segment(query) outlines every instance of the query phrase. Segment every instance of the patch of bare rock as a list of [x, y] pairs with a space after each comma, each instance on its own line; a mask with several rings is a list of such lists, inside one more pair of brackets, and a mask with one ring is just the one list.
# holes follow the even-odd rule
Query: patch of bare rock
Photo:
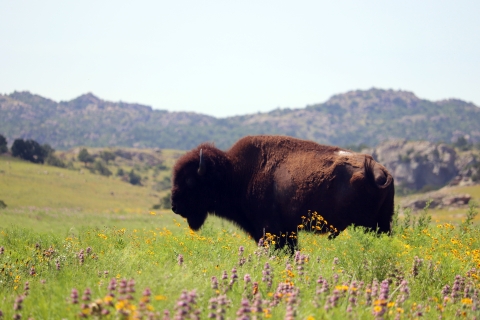
[[452, 194], [451, 188], [447, 187], [440, 190], [410, 196], [401, 201], [400, 206], [403, 208], [409, 208], [414, 211], [422, 210], [426, 205], [427, 201], [431, 201], [429, 208], [434, 208], [438, 209], [445, 208], [463, 208], [468, 206], [468, 204], [472, 197], [468, 194]]

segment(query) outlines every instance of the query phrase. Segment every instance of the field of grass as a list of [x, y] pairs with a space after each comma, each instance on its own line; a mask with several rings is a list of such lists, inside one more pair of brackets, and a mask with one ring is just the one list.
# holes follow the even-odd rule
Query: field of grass
[[449, 319], [457, 315], [471, 319], [479, 316], [480, 264], [480, 231], [477, 227], [446, 224], [428, 226], [423, 224], [407, 225], [400, 223], [391, 237], [367, 234], [360, 230], [348, 229], [333, 241], [322, 235], [300, 232], [300, 250], [293, 256], [270, 251], [269, 244], [259, 247], [246, 235], [228, 224], [211, 217], [199, 233], [191, 231], [183, 220], [173, 220], [172, 216], [151, 214], [143, 228], [97, 228], [83, 227], [70, 233], [37, 232], [18, 226], [0, 227], [0, 309], [5, 319], [74, 319], [78, 318], [107, 319], [205, 319], [209, 318], [272, 319], [408, 319], [421, 317]]
[[[298, 234], [300, 247], [294, 256], [271, 250], [272, 238], [260, 247], [244, 233], [231, 224], [215, 217], [209, 217], [205, 226], [198, 232], [191, 231], [185, 221], [166, 210], [151, 210], [152, 204], [158, 203], [159, 195], [151, 187], [167, 173], [162, 171], [155, 179], [153, 169], [139, 170], [147, 183], [143, 186], [133, 186], [114, 176], [106, 177], [79, 169], [84, 165], [74, 162], [74, 170], [32, 164], [0, 156], [0, 197], [9, 207], [0, 210], [0, 319], [267, 319], [396, 319], [464, 317], [470, 319], [479, 317], [480, 263], [480, 228], [467, 219], [467, 209], [460, 209], [454, 221], [444, 222], [441, 214], [433, 211], [404, 216], [396, 222], [392, 237], [378, 236], [350, 228], [335, 239], [302, 231]], [[458, 191], [467, 192], [479, 200], [478, 187]], [[120, 166], [129, 171], [133, 164], [118, 162], [111, 167]], [[427, 218], [434, 213], [432, 224]], [[476, 216], [472, 207], [470, 218]]]

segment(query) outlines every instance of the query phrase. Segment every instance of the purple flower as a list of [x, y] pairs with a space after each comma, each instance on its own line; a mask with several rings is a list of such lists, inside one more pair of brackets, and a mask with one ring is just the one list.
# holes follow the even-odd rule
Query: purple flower
[[22, 305], [24, 298], [25, 297], [21, 295], [19, 296], [15, 299], [14, 306], [14, 311], [17, 311], [22, 309]]
[[211, 281], [211, 282], [212, 289], [216, 289], [214, 290], [218, 289], [218, 279], [214, 276], [212, 276]]
[[78, 293], [77, 289], [73, 288], [71, 292], [71, 296], [70, 294], [71, 299], [71, 303], [74, 304], [78, 304]]

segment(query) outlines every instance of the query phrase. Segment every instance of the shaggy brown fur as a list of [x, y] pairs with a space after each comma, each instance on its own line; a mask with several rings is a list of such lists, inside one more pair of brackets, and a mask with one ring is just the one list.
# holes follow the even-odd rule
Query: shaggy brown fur
[[[369, 228], [383, 232], [389, 232], [393, 212], [394, 186], [392, 177], [384, 167], [373, 160], [371, 156], [352, 152], [336, 147], [320, 145], [313, 142], [282, 136], [249, 136], [241, 139], [225, 152], [216, 148], [211, 144], [202, 144], [179, 159], [173, 168], [172, 211], [186, 218], [191, 229], [198, 230], [203, 224], [209, 212], [232, 221], [240, 226], [258, 242], [266, 233], [278, 235], [297, 231], [297, 226], [302, 223], [302, 216], [306, 216], [309, 210], [318, 212], [332, 225], [340, 231], [352, 224]], [[206, 170], [204, 175], [198, 175], [201, 149]], [[286, 237], [281, 238], [277, 245], [281, 247], [287, 245]], [[296, 239], [288, 244], [292, 249], [296, 244]]]

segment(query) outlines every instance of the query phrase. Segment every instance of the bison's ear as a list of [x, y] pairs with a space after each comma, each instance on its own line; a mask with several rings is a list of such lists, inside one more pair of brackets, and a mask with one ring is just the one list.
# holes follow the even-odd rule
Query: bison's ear
[[198, 175], [203, 176], [205, 174], [206, 170], [206, 165], [203, 159], [203, 153], [201, 148], [200, 152], [200, 156], [199, 167], [197, 171], [198, 173]]

